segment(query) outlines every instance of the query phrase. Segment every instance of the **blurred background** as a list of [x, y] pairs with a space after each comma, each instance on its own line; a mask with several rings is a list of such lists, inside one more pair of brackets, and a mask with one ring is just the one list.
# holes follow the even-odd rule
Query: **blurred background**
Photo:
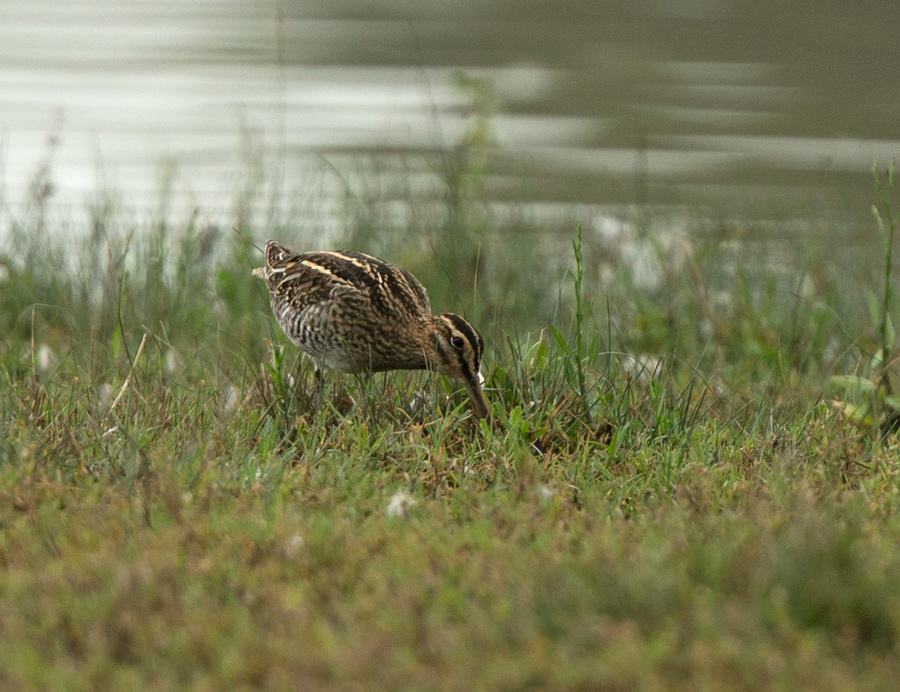
[[[90, 239], [81, 270], [112, 275], [130, 262], [161, 264], [154, 281], [172, 283], [177, 262], [159, 249], [188, 235], [179, 262], [200, 271], [220, 247], [235, 243], [234, 226], [258, 243], [273, 236], [298, 249], [346, 247], [380, 253], [420, 274], [440, 309], [461, 309], [484, 323], [542, 327], [566, 306], [576, 221], [584, 228], [585, 282], [594, 297], [607, 296], [597, 321], [636, 350], [654, 352], [694, 343], [697, 355], [736, 331], [756, 333], [772, 354], [783, 346], [780, 326], [796, 324], [797, 299], [844, 316], [865, 308], [866, 276], [883, 276], [882, 250], [870, 209], [878, 199], [871, 170], [900, 154], [900, 53], [896, 49], [900, 4], [890, 0], [865, 3], [728, 0], [647, 0], [630, 2], [491, 0], [440, 2], [429, 0], [178, 1], [30, 0], [0, 6], [0, 241], [7, 245], [6, 275], [38, 260], [25, 246], [37, 238]], [[221, 271], [214, 287], [196, 285], [221, 300], [247, 289], [224, 284]], [[260, 258], [249, 248], [230, 257], [247, 270]], [[754, 315], [754, 325], [742, 325], [736, 299]], [[826, 358], [828, 337], [821, 337], [816, 358]], [[629, 291], [625, 301], [608, 300], [613, 290]]]
[[900, 5], [888, 0], [858, 4], [825, 0], [815, 3], [702, 0], [611, 2], [568, 0], [550, 4], [517, 0], [467, 2], [314, 0], [270, 2], [231, 0], [124, 2], [108, 0], [33, 0], [0, 7], [0, 146], [4, 208], [24, 204], [36, 173], [50, 160], [56, 201], [77, 206], [99, 189], [113, 189], [135, 208], [154, 204], [162, 179], [174, 175], [177, 190], [213, 209], [258, 167], [267, 179], [268, 194], [252, 200], [254, 209], [268, 212], [301, 193], [328, 199], [345, 186], [362, 196], [355, 179], [361, 159], [396, 174], [397, 196], [428, 194], [441, 184], [461, 147], [473, 146], [483, 168], [485, 199], [495, 206], [526, 203], [541, 215], [565, 205], [689, 205], [721, 218], [855, 218], [871, 204], [871, 166], [897, 156], [900, 59], [895, 47]]

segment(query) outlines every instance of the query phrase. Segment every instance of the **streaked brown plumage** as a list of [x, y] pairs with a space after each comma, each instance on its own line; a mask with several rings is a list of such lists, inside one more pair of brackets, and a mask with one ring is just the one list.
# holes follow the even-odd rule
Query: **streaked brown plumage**
[[426, 290], [412, 274], [377, 257], [355, 252], [318, 252], [294, 253], [271, 239], [265, 247], [265, 265], [252, 272], [266, 281], [273, 311], [279, 324], [290, 339], [318, 363], [341, 372], [376, 372], [397, 369], [408, 370], [431, 369], [463, 382], [471, 397], [476, 415], [488, 418], [488, 407], [481, 389], [480, 361], [484, 350], [484, 341], [478, 332], [462, 317], [448, 313], [433, 316]]

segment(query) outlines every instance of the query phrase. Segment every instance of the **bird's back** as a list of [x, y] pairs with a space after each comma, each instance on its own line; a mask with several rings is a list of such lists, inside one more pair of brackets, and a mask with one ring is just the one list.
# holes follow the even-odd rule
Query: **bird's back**
[[281, 327], [298, 347], [331, 368], [346, 372], [395, 369], [416, 369], [424, 366], [424, 358], [417, 341], [422, 324], [432, 317], [426, 289], [409, 272], [373, 256], [355, 252], [318, 252], [296, 253], [287, 250], [273, 240], [266, 245], [265, 266], [254, 272], [266, 280], [270, 293], [272, 308]]

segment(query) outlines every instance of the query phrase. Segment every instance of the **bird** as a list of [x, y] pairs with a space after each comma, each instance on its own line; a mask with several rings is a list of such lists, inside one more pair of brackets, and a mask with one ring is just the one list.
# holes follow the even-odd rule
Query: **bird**
[[343, 373], [381, 372], [391, 370], [431, 370], [462, 382], [470, 397], [475, 414], [481, 419], [490, 419], [489, 408], [482, 389], [484, 379], [480, 372], [485, 343], [481, 335], [466, 319], [453, 313], [433, 314], [426, 289], [411, 273], [391, 263], [368, 254], [350, 251], [323, 251], [295, 252], [270, 239], [264, 249], [264, 266], [255, 268], [252, 273], [265, 281], [276, 321], [291, 341], [318, 364]]

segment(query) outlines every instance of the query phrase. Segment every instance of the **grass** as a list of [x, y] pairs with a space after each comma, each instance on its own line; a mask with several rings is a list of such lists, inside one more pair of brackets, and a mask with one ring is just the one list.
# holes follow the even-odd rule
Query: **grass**
[[[179, 226], [162, 217], [133, 231], [117, 228], [109, 208], [100, 208], [85, 244], [67, 248], [44, 228], [49, 216], [36, 199], [34, 212], [11, 222], [0, 265], [0, 552], [0, 687], [23, 690], [342, 689], [892, 690], [900, 672], [900, 447], [896, 433], [859, 427], [831, 399], [830, 380], [879, 350], [886, 329], [857, 317], [869, 286], [855, 286], [826, 263], [735, 264], [726, 242], [696, 243], [685, 256], [664, 245], [634, 247], [657, 272], [651, 282], [625, 254], [608, 261], [598, 233], [578, 227], [571, 257], [527, 257], [539, 244], [518, 243], [504, 252], [484, 230], [476, 302], [468, 285], [445, 276], [449, 289], [431, 293], [435, 308], [470, 310], [488, 336], [487, 385], [496, 424], [473, 422], [463, 394], [428, 373], [319, 377], [274, 328], [260, 284], [249, 275], [259, 257], [245, 238], [189, 220]], [[461, 250], [436, 246], [437, 257], [410, 255], [411, 264], [438, 266]], [[567, 270], [520, 276], [506, 269], [540, 264]], [[513, 294], [538, 296], [550, 284], [556, 300], [517, 302]], [[409, 494], [400, 511], [386, 511], [398, 493]]]

